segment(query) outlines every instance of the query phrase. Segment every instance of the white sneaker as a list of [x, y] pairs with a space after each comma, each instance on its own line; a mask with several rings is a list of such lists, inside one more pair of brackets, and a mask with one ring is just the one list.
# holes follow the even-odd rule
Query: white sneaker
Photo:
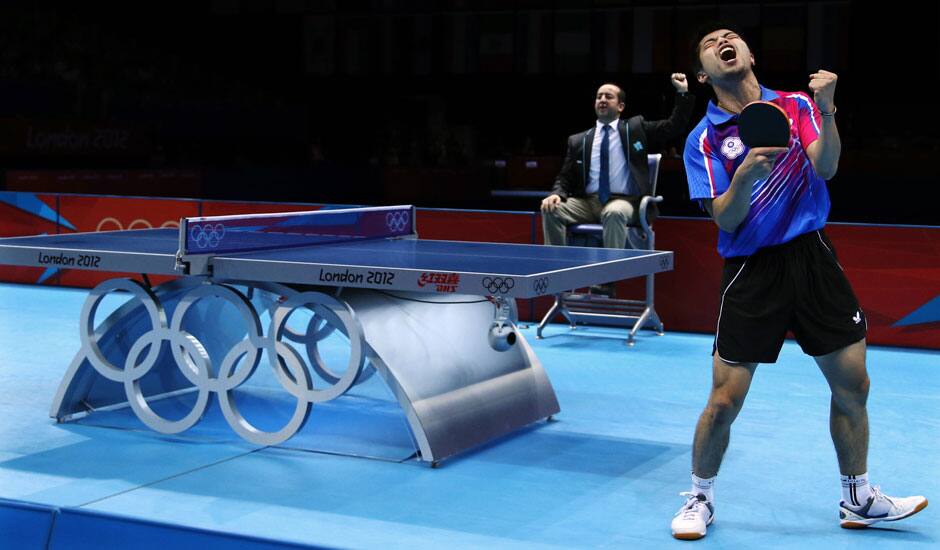
[[890, 497], [883, 494], [878, 486], [872, 488], [873, 493], [864, 506], [856, 509], [848, 505], [845, 501], [840, 502], [840, 527], [850, 529], [861, 529], [881, 521], [895, 521], [911, 516], [927, 507], [929, 501], [923, 496], [899, 497]]
[[671, 524], [672, 534], [674, 538], [685, 540], [696, 540], [705, 536], [707, 526], [714, 520], [714, 506], [706, 499], [705, 495], [688, 492], [684, 492], [679, 495], [688, 497], [686, 502], [676, 514]]

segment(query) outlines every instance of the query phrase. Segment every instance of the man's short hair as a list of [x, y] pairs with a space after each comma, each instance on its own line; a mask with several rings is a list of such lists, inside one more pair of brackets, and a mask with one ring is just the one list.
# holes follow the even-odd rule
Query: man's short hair
[[604, 82], [600, 87], [607, 85], [617, 86], [618, 90], [617, 96], [619, 102], [625, 105], [626, 103], [626, 94], [623, 87], [616, 83], [612, 82]]
[[726, 29], [735, 33], [745, 42], [751, 45], [746, 38], [740, 26], [733, 21], [722, 19], [716, 19], [707, 21], [696, 28], [691, 38], [690, 47], [690, 59], [691, 75], [697, 75], [702, 69], [699, 46], [702, 39], [709, 34], [720, 29]]

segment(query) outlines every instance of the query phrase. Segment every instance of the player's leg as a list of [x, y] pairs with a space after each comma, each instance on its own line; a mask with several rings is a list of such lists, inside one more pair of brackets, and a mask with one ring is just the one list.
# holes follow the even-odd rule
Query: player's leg
[[713, 357], [713, 379], [712, 388], [705, 408], [699, 417], [694, 437], [692, 462], [693, 474], [702, 479], [714, 478], [717, 474], [730, 437], [730, 428], [741, 409], [750, 386], [757, 363], [745, 363], [733, 364], [720, 359], [716, 353]]
[[868, 428], [867, 399], [869, 391], [869, 379], [866, 366], [866, 320], [855, 295], [836, 257], [834, 248], [823, 232], [819, 231], [811, 235], [800, 255], [805, 276], [797, 302], [792, 330], [803, 350], [814, 357], [830, 386], [831, 396], [830, 429], [839, 464], [843, 497], [840, 507], [841, 526], [847, 528], [863, 528], [880, 521], [892, 521], [910, 516], [926, 507], [928, 501], [922, 496], [901, 498], [886, 496], [869, 483], [867, 462], [869, 433]]
[[698, 421], [693, 446], [692, 490], [682, 495], [689, 498], [672, 521], [672, 536], [683, 539], [703, 538], [714, 514], [713, 485], [730, 438], [730, 429], [744, 402], [757, 364], [775, 362], [784, 341], [792, 311], [792, 285], [788, 283], [785, 267], [788, 259], [778, 251], [771, 250], [745, 258], [727, 258], [724, 267], [718, 325], [713, 350], [712, 364], [713, 380], [708, 402]]
[[741, 409], [750, 386], [757, 363], [732, 364], [721, 359], [716, 352], [713, 357], [713, 376], [712, 387], [707, 404], [700, 416], [696, 428], [693, 446], [692, 490], [681, 494], [688, 498], [673, 519], [671, 527], [673, 536], [680, 539], [692, 540], [704, 537], [708, 526], [714, 518], [714, 482], [730, 438], [730, 428]]
[[866, 344], [864, 339], [838, 350], [815, 358], [831, 389], [830, 420], [830, 432], [836, 450], [840, 471], [844, 475], [856, 475], [867, 472], [867, 459], [869, 435], [867, 410], [866, 406], [870, 383], [866, 367]]
[[567, 245], [567, 226], [576, 223], [593, 223], [597, 221], [601, 207], [600, 203], [596, 196], [590, 196], [582, 198], [571, 197], [557, 205], [554, 210], [542, 212], [543, 233], [545, 244], [561, 246]]
[[866, 367], [866, 342], [862, 340], [837, 351], [817, 357], [816, 361], [826, 378], [832, 391], [830, 421], [830, 429], [838, 459], [843, 489], [843, 500], [840, 504], [840, 525], [845, 528], [864, 528], [881, 521], [894, 521], [908, 517], [925, 508], [928, 503], [924, 496], [893, 497], [883, 494], [878, 487], [869, 484], [867, 462], [869, 432], [866, 403], [869, 390], [869, 380]]

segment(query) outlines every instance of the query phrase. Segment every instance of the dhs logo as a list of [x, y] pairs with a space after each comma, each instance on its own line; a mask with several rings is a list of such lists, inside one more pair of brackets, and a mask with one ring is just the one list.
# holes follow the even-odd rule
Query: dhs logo
[[460, 282], [460, 275], [455, 273], [424, 272], [420, 274], [418, 281], [418, 287], [423, 288], [426, 286], [433, 286], [436, 292], [443, 292], [452, 293], [456, 292]]
[[206, 224], [193, 224], [189, 229], [189, 234], [191, 242], [195, 244], [197, 248], [204, 249], [217, 247], [225, 235], [225, 226], [220, 223], [214, 224], [208, 223]]
[[532, 282], [532, 288], [534, 292], [538, 295], [543, 295], [547, 292], [549, 281], [547, 277], [543, 277], [537, 278]]
[[724, 139], [721, 146], [721, 152], [727, 159], [731, 160], [735, 159], [744, 153], [745, 148], [741, 140], [738, 136], [731, 136]]
[[513, 278], [509, 277], [485, 277], [482, 282], [483, 287], [491, 294], [504, 294], [513, 288], [515, 283]]
[[407, 211], [397, 211], [393, 212], [389, 212], [386, 216], [386, 225], [389, 230], [395, 233], [400, 233], [404, 231], [409, 227], [410, 217], [410, 213]]

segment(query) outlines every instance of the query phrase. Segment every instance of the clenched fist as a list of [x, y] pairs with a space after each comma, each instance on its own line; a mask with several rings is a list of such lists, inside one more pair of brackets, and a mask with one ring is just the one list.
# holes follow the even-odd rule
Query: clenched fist
[[814, 100], [819, 109], [830, 114], [835, 109], [834, 100], [834, 96], [837, 80], [837, 74], [824, 70], [820, 70], [810, 75], [809, 89], [814, 93]]
[[688, 91], [688, 82], [685, 73], [673, 73], [670, 78], [672, 84], [675, 88], [678, 93], [684, 93]]

